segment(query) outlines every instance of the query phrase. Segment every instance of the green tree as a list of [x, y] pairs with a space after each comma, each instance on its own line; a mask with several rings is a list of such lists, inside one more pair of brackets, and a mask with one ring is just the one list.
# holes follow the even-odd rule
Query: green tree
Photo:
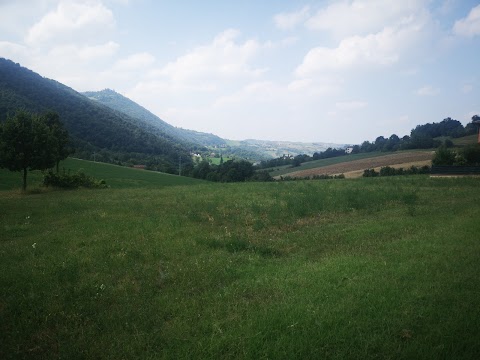
[[54, 139], [49, 128], [46, 124], [43, 118], [24, 111], [18, 111], [14, 117], [9, 117], [5, 123], [1, 125], [0, 136], [0, 167], [9, 169], [11, 171], [23, 171], [23, 189], [25, 192], [27, 185], [27, 170], [45, 170], [52, 167], [55, 163], [55, 157], [52, 151], [54, 144]]
[[68, 147], [69, 141], [69, 135], [67, 131], [63, 126], [63, 124], [60, 120], [59, 114], [54, 112], [50, 111], [43, 115], [43, 119], [45, 123], [50, 129], [50, 135], [52, 138], [52, 146], [51, 150], [55, 161], [56, 168], [56, 172], [59, 173], [59, 165], [60, 161], [65, 159], [73, 153], [73, 148]]
[[456, 153], [452, 150], [448, 148], [445, 146], [440, 146], [436, 151], [432, 160], [432, 164], [435, 165], [454, 165], [454, 164], [456, 160]]

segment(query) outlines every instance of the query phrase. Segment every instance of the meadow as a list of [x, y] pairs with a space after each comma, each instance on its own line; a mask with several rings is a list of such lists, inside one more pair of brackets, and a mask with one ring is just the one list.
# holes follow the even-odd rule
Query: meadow
[[424, 176], [402, 177], [265, 183], [226, 184], [198, 182], [190, 185], [166, 186], [141, 183], [96, 190], [50, 191], [23, 194], [15, 190], [0, 191], [0, 359], [210, 359], [414, 359], [472, 359], [480, 357], [480, 283], [479, 270], [479, 178], [435, 179]]
[[[60, 163], [60, 171], [73, 172], [80, 171], [97, 178], [105, 180], [107, 184], [112, 188], [142, 188], [184, 185], [189, 185], [201, 183], [202, 182], [196, 179], [151, 171], [137, 169], [119, 166], [111, 164], [88, 161], [72, 158], [68, 158]], [[0, 169], [0, 190], [6, 190], [19, 189], [21, 186], [21, 172], [10, 172], [5, 169]], [[28, 188], [38, 190], [42, 184], [43, 176], [41, 171], [30, 171], [28, 174]]]

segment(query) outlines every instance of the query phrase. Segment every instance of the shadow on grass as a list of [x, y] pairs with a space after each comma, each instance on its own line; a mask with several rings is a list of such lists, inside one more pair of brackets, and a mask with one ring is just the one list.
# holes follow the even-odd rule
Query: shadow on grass
[[221, 249], [226, 251], [230, 253], [251, 252], [259, 255], [263, 257], [279, 257], [283, 255], [281, 251], [272, 248], [267, 246], [261, 245], [257, 245], [253, 244], [246, 240], [234, 237], [234, 238], [225, 239], [225, 240], [210, 239], [202, 240], [200, 243], [212, 249]]

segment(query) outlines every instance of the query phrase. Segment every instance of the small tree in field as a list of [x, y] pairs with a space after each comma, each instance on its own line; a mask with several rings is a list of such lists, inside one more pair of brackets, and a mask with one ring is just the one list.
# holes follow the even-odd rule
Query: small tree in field
[[23, 172], [23, 189], [25, 192], [27, 185], [27, 170], [45, 170], [54, 166], [56, 162], [56, 140], [52, 131], [46, 123], [45, 118], [40, 116], [34, 115], [25, 111], [18, 111], [13, 117], [9, 117], [5, 123], [0, 126], [0, 168], [6, 168], [12, 171], [19, 171]]
[[60, 161], [66, 159], [69, 155], [73, 153], [73, 149], [68, 147], [69, 139], [68, 131], [64, 128], [59, 116], [57, 113], [50, 111], [42, 116], [45, 123], [50, 130], [52, 139], [52, 148], [51, 150], [55, 163], [57, 175], [59, 172], [59, 165]]

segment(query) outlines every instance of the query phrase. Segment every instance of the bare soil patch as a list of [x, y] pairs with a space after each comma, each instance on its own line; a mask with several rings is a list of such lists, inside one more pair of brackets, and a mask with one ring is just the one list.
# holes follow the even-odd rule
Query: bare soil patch
[[378, 169], [385, 166], [400, 167], [408, 168], [413, 165], [417, 166], [430, 165], [434, 152], [428, 151], [413, 151], [411, 152], [402, 152], [348, 162], [316, 168], [293, 172], [284, 175], [296, 178], [303, 178], [315, 175], [331, 175], [344, 173], [348, 177], [360, 177], [364, 170], [373, 168]]

